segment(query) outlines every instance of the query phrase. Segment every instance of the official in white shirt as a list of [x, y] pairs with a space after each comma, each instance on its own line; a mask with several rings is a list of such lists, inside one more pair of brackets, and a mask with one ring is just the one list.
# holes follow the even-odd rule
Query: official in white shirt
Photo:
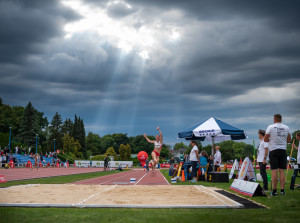
[[221, 163], [221, 157], [220, 146], [216, 146], [216, 152], [214, 156], [214, 162], [215, 168], [217, 171], [218, 167], [220, 167]]
[[[285, 185], [285, 176], [284, 171], [287, 165], [287, 155], [286, 151], [287, 147], [287, 143], [291, 143], [291, 135], [289, 127], [281, 123], [282, 121], [282, 116], [279, 114], [274, 114], [274, 124], [268, 126], [265, 137], [264, 136], [264, 141], [269, 143], [268, 147], [269, 151], [270, 165], [271, 167], [273, 191], [272, 190], [271, 196], [275, 196], [278, 195], [277, 191], [278, 175], [278, 171], [279, 173], [280, 184], [281, 190], [281, 195], [285, 195], [284, 187]], [[267, 162], [264, 160], [264, 164]]]
[[259, 163], [260, 171], [260, 175], [262, 176], [263, 182], [264, 187], [263, 185], [264, 190], [268, 190], [268, 183], [266, 169], [266, 163], [264, 163], [265, 158], [265, 156], [267, 160], [268, 154], [268, 149], [265, 149], [268, 147], [267, 143], [264, 142], [265, 130], [263, 130], [259, 129], [258, 134], [258, 136], [260, 140], [260, 144], [258, 148], [257, 155], [257, 162]]
[[197, 166], [198, 162], [200, 167], [200, 165], [199, 154], [197, 144], [195, 141], [191, 141], [190, 145], [193, 147], [190, 153], [190, 161], [192, 165], [192, 174], [191, 174], [193, 179], [189, 182], [197, 182]]

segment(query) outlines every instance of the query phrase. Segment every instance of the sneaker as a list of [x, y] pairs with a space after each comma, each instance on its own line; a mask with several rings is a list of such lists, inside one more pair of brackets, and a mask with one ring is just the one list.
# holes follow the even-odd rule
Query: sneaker
[[281, 195], [285, 195], [286, 194], [285, 191], [281, 191], [280, 193]]
[[271, 192], [271, 194], [269, 195], [273, 196], [277, 196], [279, 194], [276, 192]]
[[198, 181], [194, 179], [193, 179], [191, 180], [190, 181], [190, 182], [195, 183]]

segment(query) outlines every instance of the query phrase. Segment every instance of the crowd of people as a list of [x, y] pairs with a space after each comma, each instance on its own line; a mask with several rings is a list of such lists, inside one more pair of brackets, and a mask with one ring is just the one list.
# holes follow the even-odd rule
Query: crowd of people
[[[6, 165], [12, 161], [15, 165], [19, 163], [16, 157], [17, 154], [21, 155], [30, 159], [33, 164], [33, 166], [38, 167], [41, 161], [42, 164], [47, 164], [44, 158], [52, 158], [51, 161], [50, 165], [52, 166], [54, 165], [55, 166], [58, 162], [59, 166], [61, 163], [60, 159], [58, 157], [56, 152], [46, 152], [46, 154], [43, 154], [43, 152], [34, 154], [35, 153], [26, 153], [31, 151], [30, 147], [27, 149], [18, 146], [14, 148], [14, 152], [9, 150], [9, 147], [5, 147], [2, 151], [0, 146], [0, 166], [4, 168], [8, 166]], [[26, 163], [21, 163], [24, 164]]]

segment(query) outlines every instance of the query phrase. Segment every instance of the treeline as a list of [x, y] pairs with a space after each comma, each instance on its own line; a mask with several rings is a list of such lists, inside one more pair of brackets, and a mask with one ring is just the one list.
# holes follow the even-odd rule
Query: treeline
[[[94, 156], [106, 153], [110, 155], [119, 154], [121, 158], [127, 159], [130, 157], [131, 153], [136, 154], [141, 151], [145, 151], [149, 154], [153, 151], [153, 144], [148, 143], [142, 135], [130, 137], [123, 133], [110, 134], [102, 136], [102, 137], [95, 133], [90, 132], [86, 135], [83, 118], [82, 119], [75, 114], [73, 122], [69, 117], [63, 121], [60, 114], [57, 111], [49, 124], [47, 117], [44, 117], [44, 113], [39, 111], [33, 107], [32, 103], [30, 101], [25, 107], [6, 105], [2, 103], [2, 99], [0, 97], [0, 145], [2, 148], [8, 145], [10, 126], [12, 135], [11, 148], [17, 145], [21, 146], [32, 147], [31, 151], [35, 151], [36, 143], [36, 136], [38, 140], [38, 153], [42, 152], [45, 154], [46, 152], [59, 150], [65, 153], [67, 157], [74, 158], [87, 159], [91, 156]], [[169, 152], [170, 146], [164, 144], [160, 155], [164, 158], [169, 158]], [[148, 136], [149, 139], [154, 140], [154, 136]]]
[[32, 103], [30, 101], [25, 107], [5, 105], [0, 97], [0, 146], [3, 147], [8, 145], [9, 137], [9, 133], [11, 130], [11, 148], [17, 145], [25, 147], [32, 147], [31, 151], [35, 151], [36, 143], [38, 144], [38, 153], [42, 152], [45, 153], [50, 151], [59, 150], [73, 153], [77, 157], [87, 157], [87, 150], [85, 144], [85, 130], [83, 120], [75, 115], [73, 122], [69, 117], [63, 122], [61, 117], [57, 112], [53, 117], [51, 123], [49, 123], [47, 117], [44, 117], [44, 113], [39, 111], [33, 107]]

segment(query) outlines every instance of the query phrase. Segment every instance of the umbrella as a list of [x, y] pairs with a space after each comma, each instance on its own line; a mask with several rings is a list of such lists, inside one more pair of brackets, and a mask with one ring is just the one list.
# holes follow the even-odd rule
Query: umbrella
[[[187, 140], [197, 140], [204, 141], [205, 139], [209, 141], [212, 141], [212, 156], [214, 153], [214, 142], [218, 141], [233, 140], [238, 140], [247, 138], [245, 131], [237, 128], [224, 122], [213, 117], [212, 117], [205, 121], [192, 126], [178, 133], [178, 138], [184, 138]], [[213, 172], [214, 170], [214, 165], [213, 167]]]

